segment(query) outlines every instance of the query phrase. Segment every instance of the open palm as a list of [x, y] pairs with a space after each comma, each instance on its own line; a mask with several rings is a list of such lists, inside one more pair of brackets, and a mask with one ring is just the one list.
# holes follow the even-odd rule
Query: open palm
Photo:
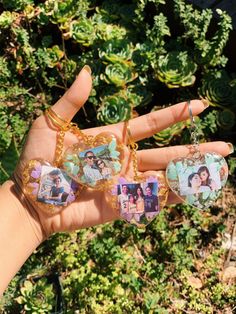
[[[46, 236], [58, 231], [71, 231], [77, 229], [108, 222], [118, 218], [107, 203], [104, 193], [90, 189], [84, 189], [80, 194], [77, 200], [55, 215], [49, 215], [36, 208], [29, 208], [29, 210], [35, 212]], [[29, 160], [40, 158], [53, 164], [55, 154], [57, 130], [49, 126], [45, 116], [40, 116], [33, 124], [30, 131], [16, 171], [16, 177], [20, 178], [24, 168]], [[136, 141], [146, 138], [178, 122], [189, 118], [188, 108], [184, 102], [134, 119], [129, 122], [133, 139]], [[52, 107], [55, 112], [66, 120], [71, 120], [78, 111], [84, 104], [89, 96], [92, 85], [92, 80], [90, 72], [84, 67], [71, 87], [57, 103]], [[189, 153], [189, 149], [184, 146], [174, 146], [176, 147], [159, 148], [139, 151], [137, 155], [139, 171], [144, 172], [150, 170], [164, 170], [170, 160], [179, 156], [185, 156]], [[116, 135], [121, 141], [125, 141], [124, 126], [124, 122], [113, 125], [83, 130], [85, 134], [94, 136], [104, 132], [110, 132]], [[227, 144], [223, 142], [217, 142], [217, 146], [214, 142], [201, 144], [200, 150], [205, 151], [214, 151], [224, 156], [229, 153], [229, 148]], [[198, 100], [191, 100], [191, 107], [194, 115], [198, 114], [204, 110], [204, 105], [202, 101]], [[66, 132], [64, 144], [65, 149], [78, 141], [75, 135], [69, 132]], [[127, 149], [124, 161], [128, 167], [125, 167], [126, 175], [133, 170], [129, 166], [129, 153]], [[169, 202], [173, 203], [178, 201], [170, 192]]]

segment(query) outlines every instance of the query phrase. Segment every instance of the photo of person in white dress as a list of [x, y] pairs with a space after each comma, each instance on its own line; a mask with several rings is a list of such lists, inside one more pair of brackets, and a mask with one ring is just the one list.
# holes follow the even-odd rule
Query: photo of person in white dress
[[135, 198], [137, 207], [136, 213], [143, 213], [144, 211], [144, 195], [142, 187], [138, 186], [136, 190]]

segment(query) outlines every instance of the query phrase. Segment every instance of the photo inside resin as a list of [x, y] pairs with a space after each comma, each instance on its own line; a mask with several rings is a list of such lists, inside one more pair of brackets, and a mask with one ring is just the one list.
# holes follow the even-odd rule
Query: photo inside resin
[[158, 190], [158, 182], [149, 182], [144, 183], [133, 183], [121, 184], [117, 185], [117, 189], [118, 203], [120, 214], [123, 218], [130, 222], [134, 219], [137, 223], [138, 222], [142, 223], [142, 220], [145, 219], [151, 220], [155, 216], [156, 216], [159, 211]]
[[38, 192], [37, 200], [46, 204], [62, 205], [63, 206], [67, 205], [70, 199], [75, 198], [74, 194], [76, 191], [76, 187], [73, 187], [73, 181], [63, 172], [59, 169], [54, 167], [48, 166], [42, 166], [39, 191]]
[[83, 172], [85, 182], [89, 183], [93, 183], [99, 180], [106, 179], [110, 179], [112, 175], [113, 164], [112, 163], [112, 159], [110, 155], [110, 151], [108, 145], [102, 145], [79, 153], [79, 156], [78, 156], [81, 161]]
[[204, 164], [196, 166], [188, 167], [182, 167], [178, 166], [178, 174], [180, 190], [180, 195], [189, 195], [199, 193], [209, 192], [210, 193], [217, 190], [221, 189], [221, 185], [220, 174], [218, 168], [218, 163], [213, 163], [208, 165]]

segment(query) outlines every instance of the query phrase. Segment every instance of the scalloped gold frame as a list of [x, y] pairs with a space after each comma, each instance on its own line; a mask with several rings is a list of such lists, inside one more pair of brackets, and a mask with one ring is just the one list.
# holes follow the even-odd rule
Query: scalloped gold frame
[[[137, 180], [131, 179], [133, 178], [128, 178], [124, 177], [124, 183], [120, 183], [123, 184], [138, 184], [140, 183], [151, 182], [147, 180], [154, 177], [158, 183], [158, 194], [157, 194], [159, 205], [159, 209], [157, 215], [151, 220], [146, 224], [142, 224], [136, 223], [136, 226], [140, 228], [144, 228], [145, 227], [154, 220], [163, 209], [166, 204], [169, 192], [169, 188], [166, 181], [165, 175], [165, 171], [147, 171], [147, 172], [140, 174]], [[122, 217], [121, 218], [118, 202], [118, 195], [113, 193], [113, 189], [112, 189], [108, 191], [107, 196], [107, 201], [115, 212], [117, 216], [128, 223], [130, 223]], [[113, 182], [113, 188], [117, 186], [119, 181], [119, 177], [118, 179], [117, 177], [116, 182]]]
[[[34, 206], [34, 207], [38, 208], [44, 212], [48, 214], [55, 214], [59, 212], [68, 206], [70, 203], [65, 205], [65, 206], [49, 204], [44, 203], [37, 200], [38, 190], [37, 191], [35, 195], [33, 192], [36, 188], [32, 186], [33, 183], [37, 183], [40, 187], [40, 182], [41, 176], [38, 178], [34, 178], [30, 175], [37, 165], [40, 164], [40, 166], [48, 166], [59, 169], [61, 171], [65, 171], [55, 166], [54, 166], [50, 163], [44, 160], [39, 158], [39, 159], [30, 160], [27, 165], [26, 165], [22, 174], [23, 188], [23, 190], [25, 194], [29, 199]], [[75, 199], [79, 195], [83, 187], [78, 185], [78, 189], [76, 193], [75, 194]]]
[[[94, 137], [90, 137], [88, 142], [84, 141], [82, 143], [78, 143], [71, 146], [64, 152], [61, 163], [62, 167], [67, 174], [76, 181], [83, 186], [92, 188], [98, 190], [105, 190], [109, 189], [109, 188], [112, 183], [114, 175], [115, 176], [122, 172], [122, 163], [124, 159], [125, 151], [126, 147], [114, 134], [110, 133], [103, 132]], [[116, 151], [120, 152], [119, 161], [121, 166], [121, 170], [119, 172], [115, 172], [113, 167], [112, 172], [111, 179], [103, 179], [95, 181], [94, 185], [90, 184], [79, 179], [79, 178], [83, 176], [83, 171], [82, 166], [78, 175], [74, 176], [72, 173], [68, 172], [68, 168], [63, 163], [70, 162], [67, 158], [68, 155], [72, 155], [77, 156], [82, 152], [86, 151], [90, 149], [92, 150], [97, 147], [105, 145], [109, 145], [109, 144], [114, 138], [116, 141]], [[80, 164], [76, 164], [79, 166], [83, 163], [81, 161]], [[112, 159], [113, 162], [118, 160]]]

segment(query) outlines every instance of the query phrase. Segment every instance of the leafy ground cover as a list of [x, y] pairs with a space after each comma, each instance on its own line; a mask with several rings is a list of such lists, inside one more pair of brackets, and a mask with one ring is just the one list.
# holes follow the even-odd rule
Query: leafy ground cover
[[[55, 308], [58, 295], [55, 286], [47, 281], [45, 275], [56, 273], [60, 275], [60, 281], [63, 288], [63, 298], [61, 302], [64, 313], [234, 313], [236, 299], [235, 290], [236, 286], [231, 277], [223, 271], [227, 255], [227, 251], [222, 247], [225, 232], [232, 233], [235, 209], [235, 197], [232, 199], [232, 191], [229, 187], [224, 193], [224, 197], [208, 212], [200, 213], [187, 206], [178, 206], [164, 210], [158, 218], [145, 230], [140, 230], [134, 227], [125, 225], [121, 220], [113, 223], [68, 234], [56, 234], [40, 247], [37, 251], [27, 262], [9, 287], [1, 306], [3, 313], [52, 313]], [[41, 279], [35, 281], [36, 277]]]

